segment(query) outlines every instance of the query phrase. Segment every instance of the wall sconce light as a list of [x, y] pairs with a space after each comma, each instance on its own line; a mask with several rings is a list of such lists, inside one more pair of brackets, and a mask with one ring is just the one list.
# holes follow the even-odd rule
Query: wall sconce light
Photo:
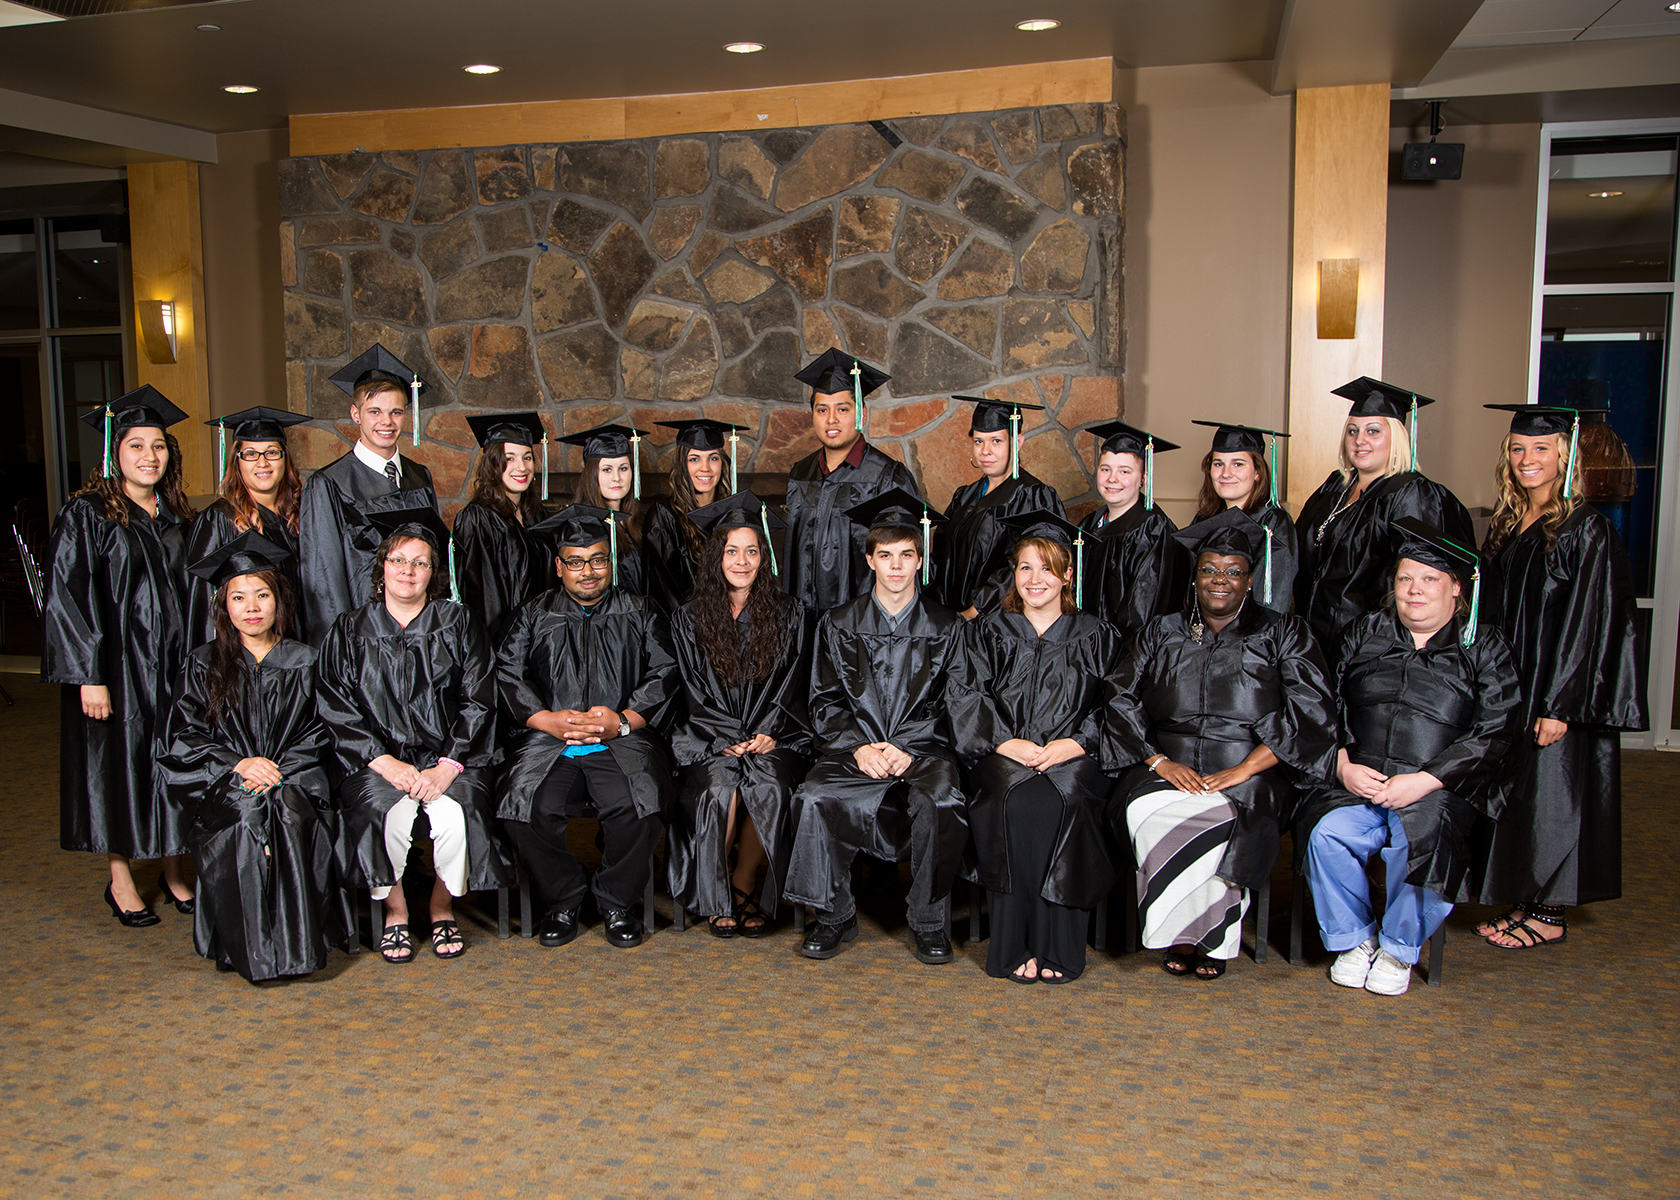
[[143, 347], [149, 362], [160, 365], [176, 363], [176, 312], [174, 302], [163, 300], [143, 300], [138, 302]]
[[1317, 307], [1317, 335], [1319, 339], [1353, 339], [1356, 335], [1358, 286], [1360, 259], [1321, 259], [1318, 264], [1319, 284]]

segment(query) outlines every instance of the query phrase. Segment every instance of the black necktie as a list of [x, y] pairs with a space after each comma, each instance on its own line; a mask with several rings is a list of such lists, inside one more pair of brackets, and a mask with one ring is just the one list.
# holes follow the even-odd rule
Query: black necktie
[[384, 468], [384, 474], [390, 481], [394, 488], [400, 489], [399, 474], [397, 465], [394, 458], [387, 461]]

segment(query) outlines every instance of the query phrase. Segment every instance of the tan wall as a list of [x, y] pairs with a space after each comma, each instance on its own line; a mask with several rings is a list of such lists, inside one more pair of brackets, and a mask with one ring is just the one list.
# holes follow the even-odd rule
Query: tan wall
[[[1467, 144], [1461, 181], [1389, 183], [1384, 378], [1439, 400], [1420, 415], [1420, 468], [1453, 490], [1469, 507], [1493, 505], [1492, 465], [1509, 418], [1480, 408], [1483, 403], [1521, 403], [1526, 399], [1539, 149], [1539, 125], [1450, 127], [1442, 138]], [[1390, 141], [1396, 152], [1407, 139], [1427, 140], [1427, 136], [1396, 129]]]
[[1212, 430], [1189, 424], [1194, 417], [1284, 429], [1288, 327], [1293, 99], [1268, 95], [1269, 64], [1223, 64], [1119, 70], [1116, 99], [1128, 113], [1127, 198], [1125, 216], [1126, 333], [1125, 420], [1183, 445], [1185, 449], [1157, 458], [1157, 490], [1169, 515], [1182, 523], [1190, 516]]

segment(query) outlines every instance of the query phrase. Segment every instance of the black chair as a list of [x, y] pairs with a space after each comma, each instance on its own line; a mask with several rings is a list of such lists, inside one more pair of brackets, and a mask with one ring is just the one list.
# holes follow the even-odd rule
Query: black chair
[[[535, 923], [530, 880], [521, 863], [518, 870], [518, 881], [517, 888], [520, 902], [521, 924], [521, 936], [525, 938], [535, 937]], [[658, 872], [658, 860], [656, 851], [651, 860], [649, 876], [643, 898], [643, 923], [646, 935], [651, 936], [655, 930], [656, 918], [656, 880]], [[501, 928], [506, 929], [507, 913], [505, 896], [500, 905], [499, 916]], [[675, 927], [679, 931], [683, 929], [681, 904], [674, 904], [676, 915]], [[506, 932], [498, 936], [507, 937]]]
[[[1296, 873], [1293, 881], [1288, 961], [1295, 965], [1301, 965], [1304, 960], [1304, 933], [1306, 904], [1310, 888], [1305, 874]], [[1445, 927], [1444, 923], [1430, 939], [1428, 962], [1425, 979], [1426, 986], [1441, 986], [1443, 982]], [[1373, 906], [1381, 910], [1376, 900], [1377, 893], [1373, 891]]]

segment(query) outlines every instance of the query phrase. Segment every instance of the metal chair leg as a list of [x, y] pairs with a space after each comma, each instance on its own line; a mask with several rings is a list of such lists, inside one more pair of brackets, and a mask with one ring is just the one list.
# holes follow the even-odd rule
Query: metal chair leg
[[656, 911], [655, 907], [656, 891], [655, 878], [657, 874], [658, 860], [656, 854], [650, 857], [649, 873], [643, 900], [643, 922], [646, 935], [651, 936], [654, 931], [656, 922]]
[[1426, 981], [1427, 986], [1441, 986], [1443, 982], [1442, 974], [1443, 969], [1445, 934], [1445, 927], [1443, 924], [1431, 938], [1429, 944], [1429, 963]]
[[499, 940], [507, 940], [511, 937], [510, 924], [510, 889], [506, 887], [500, 887], [496, 889], [497, 895], [497, 936]]
[[1267, 941], [1269, 930], [1270, 902], [1270, 880], [1269, 877], [1257, 891], [1254, 907], [1256, 922], [1255, 928], [1254, 961], [1258, 964], [1266, 962], [1267, 953]]
[[954, 890], [954, 885], [952, 891], [948, 892], [943, 902], [943, 930], [948, 940], [952, 938], [953, 924]]
[[[383, 916], [384, 906], [381, 900], [373, 898], [370, 889], [369, 898], [369, 904], [370, 924], [369, 929], [370, 939], [366, 946], [370, 950], [377, 950], [383, 929]], [[400, 879], [397, 886], [401, 886]]]
[[981, 906], [984, 893], [984, 889], [980, 883], [972, 881], [968, 883], [969, 899], [969, 943], [978, 943], [981, 939]]
[[1288, 961], [1293, 965], [1301, 965], [1304, 960], [1304, 922], [1307, 881], [1304, 875], [1296, 873], [1292, 882], [1291, 915]]
[[794, 903], [792, 907], [793, 911], [793, 922], [794, 932], [797, 937], [803, 938], [805, 933], [806, 919], [806, 906], [800, 903]]
[[521, 937], [526, 938], [535, 937], [535, 925], [530, 877], [522, 870], [517, 875], [517, 888], [520, 902], [521, 924]]

